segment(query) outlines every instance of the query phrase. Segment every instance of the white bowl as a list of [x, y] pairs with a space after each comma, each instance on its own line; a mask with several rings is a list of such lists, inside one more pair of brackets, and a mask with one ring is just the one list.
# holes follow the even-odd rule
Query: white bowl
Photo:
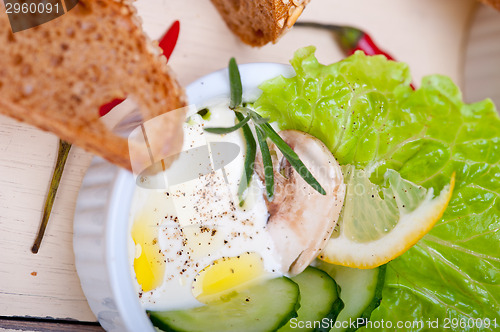
[[[108, 331], [151, 332], [156, 331], [140, 304], [134, 287], [129, 255], [131, 236], [129, 230], [130, 207], [136, 184], [133, 174], [96, 157], [92, 162], [83, 180], [77, 201], [74, 222], [74, 235], [73, 242], [76, 268], [83, 290], [91, 309], [104, 329]], [[288, 77], [295, 75], [290, 65], [267, 63], [253, 63], [239, 66], [244, 93], [243, 100], [250, 101], [256, 99], [260, 93], [258, 87], [263, 81], [281, 75]], [[215, 98], [229, 98], [230, 89], [227, 69], [223, 69], [203, 77], [189, 85], [186, 90], [189, 102], [197, 108]]]

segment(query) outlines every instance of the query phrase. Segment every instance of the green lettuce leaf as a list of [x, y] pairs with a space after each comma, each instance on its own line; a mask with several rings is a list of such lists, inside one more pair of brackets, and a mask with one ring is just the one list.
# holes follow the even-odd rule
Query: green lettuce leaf
[[[456, 184], [452, 199], [443, 217], [429, 234], [403, 255], [388, 263], [386, 280], [381, 305], [372, 314], [371, 321], [389, 321], [392, 327], [378, 328], [368, 326], [364, 329], [379, 331], [413, 331], [444, 330], [447, 323], [450, 331], [499, 331], [500, 325], [500, 119], [492, 102], [487, 100], [471, 104], [463, 103], [460, 91], [449, 78], [439, 75], [425, 76], [419, 89], [414, 92], [409, 86], [411, 79], [407, 65], [387, 60], [382, 56], [365, 56], [361, 51], [342, 61], [326, 66], [319, 63], [314, 55], [315, 47], [307, 47], [297, 51], [291, 62], [297, 75], [292, 78], [278, 77], [261, 84], [263, 94], [254, 104], [256, 111], [278, 123], [281, 129], [297, 129], [310, 133], [323, 141], [342, 165], [351, 164], [370, 173], [371, 182], [381, 185], [388, 168], [397, 171], [403, 178], [426, 188], [433, 188], [436, 196], [449, 181], [452, 173], [456, 171]], [[423, 321], [423, 326], [416, 325], [411, 328], [395, 328], [399, 322]], [[480, 327], [478, 320], [473, 325], [469, 318], [484, 319]], [[440, 327], [435, 329], [436, 318]]]

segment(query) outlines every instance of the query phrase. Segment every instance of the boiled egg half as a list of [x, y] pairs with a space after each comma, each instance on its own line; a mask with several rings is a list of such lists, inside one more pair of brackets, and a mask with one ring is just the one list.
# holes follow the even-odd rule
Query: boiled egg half
[[[304, 187], [291, 168], [284, 174], [279, 152], [272, 154], [275, 159], [276, 197], [274, 203], [266, 200], [265, 189], [258, 164], [241, 205], [238, 189], [243, 174], [246, 143], [240, 129], [224, 135], [205, 132], [203, 127], [231, 127], [237, 123], [234, 111], [228, 108], [228, 100], [218, 100], [209, 104], [208, 109], [190, 116], [184, 126], [184, 140], [183, 151], [189, 151], [164, 170], [160, 169], [152, 175], [139, 175], [138, 183], [153, 183], [157, 181], [168, 184], [162, 188], [153, 186], [137, 186], [132, 203], [130, 217], [130, 262], [141, 304], [148, 310], [175, 310], [192, 308], [222, 298], [231, 291], [268, 278], [299, 273], [314, 259], [333, 230], [342, 206], [344, 189], [340, 167], [328, 150], [317, 140], [298, 132], [284, 135], [290, 146], [300, 144], [300, 150], [307, 160], [302, 160], [325, 189], [326, 196]], [[231, 143], [238, 148], [232, 154], [213, 147], [220, 142]], [[193, 176], [176, 176], [169, 168], [188, 172], [193, 169], [198, 173]], [[207, 165], [211, 166], [211, 171], [199, 171]], [[318, 153], [328, 155], [318, 158]], [[217, 166], [216, 159], [222, 162]]]

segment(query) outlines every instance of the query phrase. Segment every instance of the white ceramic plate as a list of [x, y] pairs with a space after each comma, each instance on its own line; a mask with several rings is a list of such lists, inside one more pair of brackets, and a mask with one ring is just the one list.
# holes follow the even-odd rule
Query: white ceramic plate
[[[76, 267], [84, 293], [93, 312], [106, 331], [151, 332], [155, 331], [139, 301], [133, 283], [130, 262], [130, 244], [129, 219], [131, 202], [135, 188], [135, 180], [133, 174], [95, 157], [84, 178], [77, 201], [74, 222], [74, 235], [73, 242]], [[290, 65], [266, 63], [240, 65], [240, 70], [244, 94], [243, 98], [247, 101], [254, 100], [261, 93], [257, 86], [265, 80], [281, 75], [288, 77], [295, 75]], [[229, 98], [229, 85], [227, 68], [208, 75], [190, 84], [186, 90], [190, 103], [198, 108], [214, 98]]]

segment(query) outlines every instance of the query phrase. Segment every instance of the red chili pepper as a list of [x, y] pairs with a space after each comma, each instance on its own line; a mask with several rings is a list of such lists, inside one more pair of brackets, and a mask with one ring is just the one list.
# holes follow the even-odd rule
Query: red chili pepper
[[125, 99], [119, 99], [117, 98], [110, 102], [99, 107], [99, 116], [101, 117], [105, 115], [111, 111], [114, 107], [122, 103]]
[[352, 55], [355, 51], [359, 50], [363, 51], [367, 55], [384, 55], [390, 60], [395, 60], [392, 56], [378, 47], [374, 42], [369, 34], [357, 28], [353, 27], [319, 23], [313, 22], [296, 22], [295, 26], [318, 28], [329, 30], [334, 32], [338, 38], [340, 46], [346, 55]]
[[[176, 45], [178, 38], [180, 30], [180, 22], [177, 20], [171, 25], [167, 31], [159, 41], [159, 46], [162, 50], [165, 57], [169, 59]], [[99, 109], [99, 115], [103, 116], [110, 112], [114, 107], [122, 103], [126, 99], [116, 99], [106, 104], [102, 105]]]
[[383, 55], [390, 60], [395, 60], [392, 56], [386, 52], [380, 49], [374, 42], [370, 35], [363, 31], [356, 28], [350, 27], [342, 27], [339, 31], [339, 41], [345, 53], [349, 55], [354, 54], [357, 50], [361, 50], [367, 55]]

